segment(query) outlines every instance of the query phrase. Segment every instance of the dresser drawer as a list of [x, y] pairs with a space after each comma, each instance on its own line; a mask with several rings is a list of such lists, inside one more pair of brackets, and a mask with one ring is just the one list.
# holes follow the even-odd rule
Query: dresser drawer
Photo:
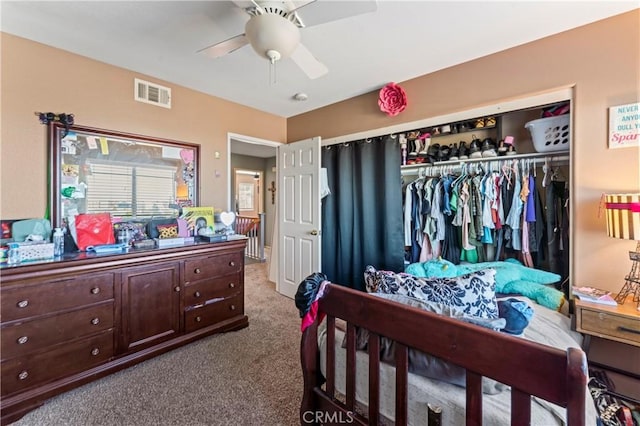
[[216, 301], [201, 307], [185, 311], [185, 331], [190, 332], [208, 326], [215, 324], [222, 321], [239, 315], [243, 315], [243, 295], [237, 295], [232, 297]]
[[38, 353], [8, 360], [1, 363], [1, 392], [3, 396], [76, 373], [87, 369], [107, 361], [113, 356], [114, 350], [113, 329], [99, 335], [67, 344], [59, 345], [51, 351], [42, 351]]
[[203, 280], [185, 286], [184, 299], [185, 306], [189, 306], [202, 304], [210, 300], [218, 298], [227, 298], [241, 292], [241, 274], [234, 274], [223, 277]]
[[91, 307], [66, 313], [23, 321], [18, 321], [2, 327], [0, 337], [1, 345], [0, 354], [3, 360], [27, 354], [41, 348], [109, 329], [114, 326], [114, 301], [107, 301]]
[[241, 272], [243, 269], [243, 252], [232, 253], [212, 256], [208, 257], [185, 261], [185, 282], [191, 282], [214, 277], [218, 277]]
[[3, 322], [49, 313], [98, 302], [113, 299], [114, 295], [114, 273], [102, 273], [104, 274], [81, 275], [74, 277], [67, 277], [54, 280], [45, 281], [41, 284], [3, 288], [0, 293], [1, 305], [0, 315]]
[[591, 310], [583, 307], [580, 311], [581, 318], [580, 319], [581, 329], [588, 334], [598, 335], [604, 337], [614, 338], [617, 340], [625, 340], [633, 344], [640, 344], [640, 321], [632, 318], [602, 311]]

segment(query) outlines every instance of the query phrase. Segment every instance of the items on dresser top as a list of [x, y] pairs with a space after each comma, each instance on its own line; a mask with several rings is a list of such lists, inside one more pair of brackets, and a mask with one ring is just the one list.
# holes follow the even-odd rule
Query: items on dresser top
[[[33, 219], [14, 221], [2, 221], [3, 229], [3, 245], [0, 264], [16, 265], [27, 262], [60, 260], [63, 256], [65, 260], [73, 259], [72, 254], [82, 252], [99, 255], [125, 253], [132, 247], [136, 249], [165, 248], [193, 244], [197, 242], [216, 243], [232, 239], [233, 231], [222, 229], [218, 232], [195, 236], [191, 235], [185, 221], [179, 218], [169, 218], [153, 219], [148, 221], [140, 220], [121, 221], [107, 213], [99, 214], [78, 214], [69, 221], [68, 226], [56, 228], [56, 232], [51, 232], [49, 221], [44, 219]], [[26, 238], [28, 241], [12, 239], [14, 235]], [[27, 231], [31, 234], [23, 236]]]

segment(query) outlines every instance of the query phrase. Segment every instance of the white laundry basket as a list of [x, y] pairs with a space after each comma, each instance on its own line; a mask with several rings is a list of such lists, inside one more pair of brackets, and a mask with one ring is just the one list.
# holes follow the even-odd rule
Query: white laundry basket
[[570, 130], [570, 113], [562, 115], [538, 119], [527, 122], [524, 127], [530, 131], [534, 147], [537, 152], [547, 152], [568, 150], [570, 146], [571, 135]]

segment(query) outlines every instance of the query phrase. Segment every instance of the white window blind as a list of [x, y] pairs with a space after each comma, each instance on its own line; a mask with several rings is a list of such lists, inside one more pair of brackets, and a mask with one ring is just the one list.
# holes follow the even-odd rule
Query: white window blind
[[168, 206], [175, 201], [175, 169], [171, 167], [103, 164], [92, 161], [90, 165], [90, 172], [87, 177], [87, 189], [86, 193], [87, 213], [93, 213], [110, 212], [113, 216], [130, 217], [174, 216], [176, 211]]
[[135, 197], [134, 199], [137, 217], [163, 216], [171, 216], [176, 214], [174, 209], [169, 208], [169, 205], [175, 202], [175, 172], [173, 169], [156, 167], [152, 168], [146, 167], [135, 167]]

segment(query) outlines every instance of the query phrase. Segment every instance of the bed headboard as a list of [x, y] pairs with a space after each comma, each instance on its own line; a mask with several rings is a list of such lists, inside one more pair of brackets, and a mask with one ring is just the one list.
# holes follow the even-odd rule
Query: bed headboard
[[[328, 284], [318, 302], [318, 317], [313, 325], [307, 328], [302, 336], [301, 353], [305, 389], [301, 411], [319, 410], [355, 412], [355, 377], [348, 373], [346, 381], [346, 403], [337, 402], [335, 396], [334, 371], [335, 318], [347, 321], [347, 372], [355, 371], [356, 353], [356, 326], [369, 329], [369, 420], [362, 418], [354, 423], [377, 424], [378, 419], [379, 389], [380, 335], [396, 341], [396, 424], [406, 424], [407, 406], [408, 347], [436, 356], [466, 369], [466, 410], [467, 424], [480, 424], [482, 417], [482, 377], [486, 376], [511, 387], [511, 424], [530, 424], [532, 395], [566, 408], [568, 425], [583, 425], [585, 420], [585, 398], [587, 375], [587, 363], [585, 353], [577, 348], [570, 348], [566, 351], [561, 350], [404, 305], [333, 284]], [[321, 388], [323, 379], [319, 369], [317, 329], [324, 313], [327, 317], [327, 380], [325, 388]]]

